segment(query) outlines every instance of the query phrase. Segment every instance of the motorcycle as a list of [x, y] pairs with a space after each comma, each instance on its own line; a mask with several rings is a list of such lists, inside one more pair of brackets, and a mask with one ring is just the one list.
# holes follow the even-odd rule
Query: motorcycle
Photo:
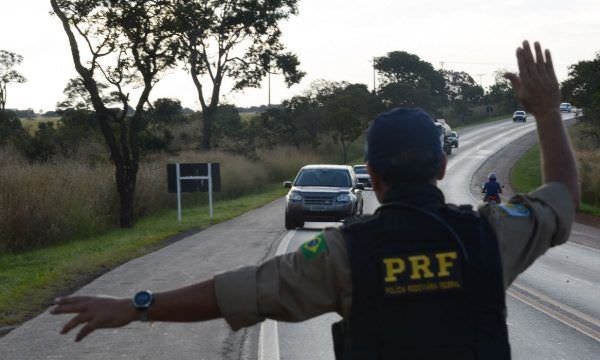
[[[483, 199], [484, 202], [487, 203], [494, 205], [500, 204], [501, 203], [501, 199], [499, 194], [491, 195], [485, 194], [484, 198]], [[481, 190], [482, 193], [486, 193], [485, 189], [485, 185], [482, 185]], [[503, 184], [500, 188], [504, 188]]]
[[499, 195], [485, 195], [483, 201], [492, 205], [496, 205], [501, 203], [501, 200]]

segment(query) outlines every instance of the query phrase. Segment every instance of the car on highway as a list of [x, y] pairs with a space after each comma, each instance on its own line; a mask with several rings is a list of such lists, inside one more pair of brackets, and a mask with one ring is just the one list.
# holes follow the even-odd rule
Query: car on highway
[[285, 198], [285, 229], [303, 228], [305, 221], [340, 221], [350, 216], [363, 214], [363, 201], [362, 192], [364, 185], [359, 182], [351, 166], [343, 165], [307, 165], [301, 168], [293, 181], [284, 181], [284, 187], [291, 188]]
[[354, 171], [358, 181], [363, 184], [365, 188], [369, 188], [372, 187], [370, 175], [368, 174], [366, 165], [354, 165], [353, 168]]
[[524, 111], [515, 111], [512, 118], [513, 122], [518, 122], [516, 121], [522, 122], [526, 122], [527, 118], [527, 113]]
[[572, 105], [569, 103], [561, 103], [559, 107], [560, 112], [572, 113]]
[[456, 131], [451, 131], [446, 137], [446, 141], [448, 141], [451, 145], [454, 148], [458, 148], [459, 142], [459, 137]]

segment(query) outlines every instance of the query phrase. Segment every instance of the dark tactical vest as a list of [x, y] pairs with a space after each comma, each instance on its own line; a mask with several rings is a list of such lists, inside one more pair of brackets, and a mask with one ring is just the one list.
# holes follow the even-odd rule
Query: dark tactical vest
[[408, 185], [387, 192], [385, 200], [374, 216], [346, 225], [342, 228], [349, 253], [353, 287], [352, 309], [348, 319], [334, 325], [333, 330], [336, 359], [484, 359], [488, 360], [511, 359], [505, 318], [506, 314], [501, 263], [497, 242], [488, 224], [470, 207], [445, 205], [443, 195], [436, 187], [428, 185]]

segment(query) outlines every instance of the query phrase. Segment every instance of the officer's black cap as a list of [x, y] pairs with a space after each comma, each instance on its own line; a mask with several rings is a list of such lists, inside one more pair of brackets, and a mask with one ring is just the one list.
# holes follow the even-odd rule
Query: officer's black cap
[[375, 171], [382, 175], [385, 182], [427, 182], [435, 178], [439, 170], [443, 156], [440, 131], [430, 116], [420, 108], [397, 108], [388, 112], [378, 115], [368, 130], [365, 159]]

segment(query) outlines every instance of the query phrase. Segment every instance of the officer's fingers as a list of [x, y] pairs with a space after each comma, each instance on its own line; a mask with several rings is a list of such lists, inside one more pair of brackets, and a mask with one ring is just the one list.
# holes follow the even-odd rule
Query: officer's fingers
[[83, 314], [79, 314], [71, 319], [71, 320], [64, 325], [61, 331], [61, 334], [65, 334], [67, 333], [75, 327], [82, 323], [88, 322], [91, 318], [87, 315]]
[[57, 305], [69, 304], [81, 302], [86, 301], [90, 299], [90, 297], [86, 296], [73, 296], [71, 297], [59, 297], [55, 299], [54, 303]]
[[546, 76], [546, 71], [544, 58], [541, 47], [540, 43], [536, 41], [534, 44], [535, 51], [536, 55], [536, 64], [537, 72], [538, 76], [545, 78]]
[[553, 63], [552, 57], [550, 52], [547, 48], [545, 51], [546, 62], [545, 63], [546, 68], [546, 72], [550, 80], [554, 81], [552, 82], [557, 82], [557, 80], [554, 68]]
[[522, 53], [524, 60], [525, 65], [527, 69], [528, 73], [528, 75], [532, 78], [537, 71], [534, 58], [528, 41], [524, 41], [523, 44], [523, 53]]
[[85, 303], [77, 303], [63, 304], [55, 306], [50, 312], [51, 314], [55, 315], [59, 314], [76, 313], [80, 313], [85, 311], [86, 307], [85, 308]]
[[518, 48], [516, 53], [519, 70], [519, 75], [521, 80], [526, 81], [530, 80], [529, 79], [529, 70], [526, 61], [524, 53], [524, 51], [522, 48]]
[[82, 341], [81, 340], [92, 332], [98, 327], [94, 325], [93, 322], [89, 322], [80, 330], [75, 339], [76, 342]]
[[503, 75], [503, 76], [510, 81], [512, 85], [516, 92], [521, 86], [521, 81], [518, 75], [515, 74], [510, 72], [508, 72]]

